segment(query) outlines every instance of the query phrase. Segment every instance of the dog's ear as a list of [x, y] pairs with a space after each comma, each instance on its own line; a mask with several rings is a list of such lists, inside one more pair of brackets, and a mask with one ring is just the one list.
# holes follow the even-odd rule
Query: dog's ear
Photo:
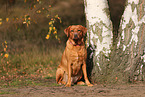
[[64, 31], [68, 38], [69, 34], [69, 31], [71, 26], [69, 26], [69, 27], [64, 30]]
[[82, 28], [83, 33], [84, 37], [87, 31], [87, 28], [83, 26], [81, 26]]

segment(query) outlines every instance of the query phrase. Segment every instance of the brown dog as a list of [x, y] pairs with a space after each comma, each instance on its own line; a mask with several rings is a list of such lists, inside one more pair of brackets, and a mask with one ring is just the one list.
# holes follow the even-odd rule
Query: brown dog
[[64, 30], [64, 31], [68, 37], [69, 38], [66, 44], [66, 47], [64, 52], [62, 56], [61, 62], [56, 72], [56, 80], [58, 84], [64, 84], [65, 86], [65, 83], [67, 87], [68, 87], [72, 86], [70, 85], [75, 83], [83, 85], [85, 83], [79, 80], [81, 79], [84, 73], [84, 78], [87, 85], [89, 86], [93, 86], [89, 81], [87, 76], [86, 65], [87, 52], [85, 48], [85, 45], [83, 40], [85, 35], [87, 31], [88, 30], [84, 27], [80, 25], [73, 25], [71, 26], [70, 26]]

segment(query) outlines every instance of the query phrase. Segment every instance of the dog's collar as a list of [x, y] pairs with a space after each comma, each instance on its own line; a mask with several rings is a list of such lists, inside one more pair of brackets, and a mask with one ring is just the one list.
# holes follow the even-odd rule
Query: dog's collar
[[69, 39], [70, 44], [72, 44], [74, 46], [79, 46], [83, 43], [77, 44], [73, 44]]

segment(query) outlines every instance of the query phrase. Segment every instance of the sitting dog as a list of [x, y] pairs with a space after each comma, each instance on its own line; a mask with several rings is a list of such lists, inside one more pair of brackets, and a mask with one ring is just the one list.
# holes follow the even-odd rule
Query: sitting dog
[[[60, 65], [58, 67], [56, 73], [56, 80], [58, 84], [63, 84], [67, 86], [65, 87], [69, 87], [73, 84], [76, 83], [82, 85], [84, 85], [86, 83], [88, 86], [93, 86], [89, 81], [87, 76], [86, 65], [87, 51], [85, 47], [84, 38], [85, 35], [87, 31], [87, 28], [86, 28], [81, 25], [72, 25], [65, 29], [64, 31], [68, 38], [66, 45], [66, 47], [63, 53]], [[84, 74], [85, 83], [81, 81], [79, 80], [81, 79]]]

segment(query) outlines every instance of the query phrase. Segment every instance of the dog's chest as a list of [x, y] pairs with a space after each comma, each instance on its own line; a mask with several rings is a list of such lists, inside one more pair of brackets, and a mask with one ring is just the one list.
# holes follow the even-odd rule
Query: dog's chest
[[84, 60], [85, 56], [85, 49], [82, 49], [78, 51], [72, 51], [70, 54], [70, 56], [73, 61], [74, 62], [79, 61], [77, 62], [82, 62]]

